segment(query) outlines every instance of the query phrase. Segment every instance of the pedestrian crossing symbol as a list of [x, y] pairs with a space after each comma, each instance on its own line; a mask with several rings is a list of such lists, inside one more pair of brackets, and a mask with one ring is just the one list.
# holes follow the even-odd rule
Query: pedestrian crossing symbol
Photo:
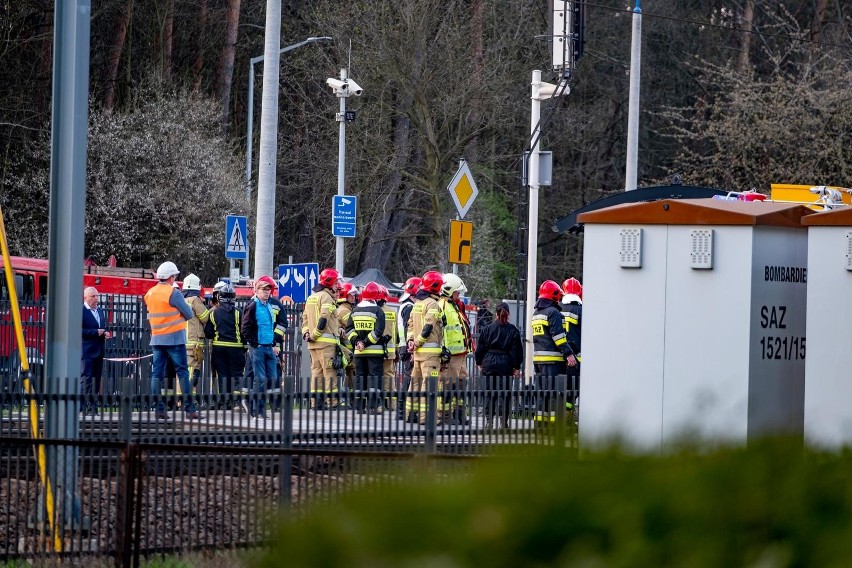
[[226, 244], [225, 251], [225, 257], [229, 259], [247, 259], [248, 253], [248, 247], [246, 239], [246, 216], [227, 215], [226, 220], [226, 225], [225, 240]]

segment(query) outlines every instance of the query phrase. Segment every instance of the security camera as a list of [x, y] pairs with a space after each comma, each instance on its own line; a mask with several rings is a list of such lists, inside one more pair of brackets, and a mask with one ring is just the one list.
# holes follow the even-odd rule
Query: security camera
[[352, 94], [356, 96], [361, 96], [363, 92], [363, 88], [359, 85], [352, 79], [348, 79], [349, 91]]
[[333, 78], [329, 78], [326, 80], [326, 84], [331, 87], [335, 91], [347, 91], [349, 85], [344, 81], [337, 79]]

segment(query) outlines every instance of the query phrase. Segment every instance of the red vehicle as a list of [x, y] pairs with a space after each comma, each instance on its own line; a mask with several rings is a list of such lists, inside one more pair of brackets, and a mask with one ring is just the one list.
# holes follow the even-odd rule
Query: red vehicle
[[[49, 283], [48, 270], [48, 260], [13, 256], [10, 259], [14, 274], [15, 286], [19, 302], [25, 342], [29, 359], [33, 368], [33, 374], [37, 376], [43, 363], [45, 336], [46, 300]], [[83, 287], [95, 286], [101, 294], [121, 294], [129, 296], [141, 296], [157, 282], [153, 272], [147, 269], [89, 266], [83, 266]], [[0, 279], [0, 368], [6, 369], [9, 374], [14, 374], [20, 369], [20, 365], [9, 302], [9, 293], [4, 274]]]

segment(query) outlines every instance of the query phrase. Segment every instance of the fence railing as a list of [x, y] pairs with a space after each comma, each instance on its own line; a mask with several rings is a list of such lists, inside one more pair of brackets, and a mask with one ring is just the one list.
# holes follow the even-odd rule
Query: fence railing
[[[285, 389], [256, 396], [197, 395], [203, 409], [198, 420], [182, 411], [180, 396], [125, 395], [87, 399], [81, 396], [0, 394], [0, 560], [89, 555], [114, 557], [117, 564], [128, 566], [134, 557], [211, 548], [259, 546], [268, 540], [269, 516], [284, 509], [293, 514], [316, 500], [331, 500], [346, 490], [396, 475], [409, 475], [413, 456], [457, 468], [452, 458], [487, 455], [499, 447], [523, 454], [540, 444], [576, 448], [576, 392], [563, 376], [531, 387], [509, 377], [491, 382], [491, 388], [441, 388], [437, 380], [429, 380], [424, 391], [406, 393], [405, 400], [422, 399], [424, 419], [400, 411], [401, 392], [347, 390], [330, 396], [295, 390], [295, 379], [285, 380]], [[50, 420], [66, 420], [77, 415], [76, 439], [44, 439]], [[266, 419], [250, 418], [251, 402], [264, 407]], [[155, 410], [160, 401], [170, 408], [164, 420]], [[91, 402], [97, 407], [97, 414], [79, 414]], [[31, 427], [38, 428], [39, 438], [31, 438]], [[373, 403], [381, 412], [368, 412]]]

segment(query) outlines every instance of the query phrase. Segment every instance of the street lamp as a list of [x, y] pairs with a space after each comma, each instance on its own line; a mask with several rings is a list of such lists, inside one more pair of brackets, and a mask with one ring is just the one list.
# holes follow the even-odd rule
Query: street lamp
[[[340, 69], [340, 79], [328, 78], [325, 83], [331, 88], [333, 93], [339, 100], [339, 112], [336, 117], [339, 124], [338, 182], [337, 195], [344, 196], [345, 174], [345, 128], [346, 122], [354, 119], [353, 114], [347, 117], [346, 106], [346, 100], [350, 95], [361, 96], [363, 89], [353, 80], [349, 78], [347, 69]], [[335, 256], [335, 268], [339, 274], [343, 274], [344, 268], [344, 250], [343, 237], [337, 236], [336, 241]]]
[[[247, 202], [251, 203], [251, 180], [253, 160], [253, 106], [255, 74], [254, 67], [255, 64], [264, 60], [265, 56], [261, 55], [250, 59], [250, 64], [248, 88], [247, 134], [246, 175], [246, 196]], [[305, 40], [285, 47], [279, 50], [279, 54], [283, 54], [303, 46], [311, 43], [332, 41], [333, 37], [323, 36], [321, 37], [310, 37]]]

